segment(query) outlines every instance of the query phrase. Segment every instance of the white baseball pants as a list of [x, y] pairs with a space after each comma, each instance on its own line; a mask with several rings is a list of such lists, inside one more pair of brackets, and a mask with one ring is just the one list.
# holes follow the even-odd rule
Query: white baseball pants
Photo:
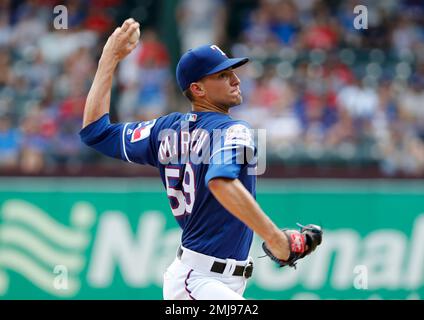
[[[165, 300], [245, 300], [242, 296], [246, 287], [247, 279], [243, 276], [234, 276], [232, 274], [236, 266], [246, 266], [251, 259], [244, 261], [238, 261], [231, 259], [224, 260], [202, 254], [183, 248], [183, 252], [181, 260], [177, 257], [165, 272], [163, 284], [163, 296]], [[214, 261], [225, 262], [227, 266], [222, 274], [210, 271]]]

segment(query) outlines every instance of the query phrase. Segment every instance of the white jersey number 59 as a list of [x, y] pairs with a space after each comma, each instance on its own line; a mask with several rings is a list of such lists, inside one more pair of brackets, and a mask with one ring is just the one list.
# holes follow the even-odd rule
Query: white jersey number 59
[[175, 187], [171, 187], [169, 181], [174, 179], [176, 180], [180, 179], [180, 168], [166, 167], [165, 170], [165, 176], [167, 193], [169, 200], [174, 199], [176, 203], [172, 204], [171, 202], [171, 209], [175, 217], [176, 216], [180, 216], [186, 214], [184, 213], [190, 214], [193, 208], [195, 197], [195, 180], [194, 173], [193, 169], [189, 163], [185, 167], [184, 175], [182, 181], [182, 189]]

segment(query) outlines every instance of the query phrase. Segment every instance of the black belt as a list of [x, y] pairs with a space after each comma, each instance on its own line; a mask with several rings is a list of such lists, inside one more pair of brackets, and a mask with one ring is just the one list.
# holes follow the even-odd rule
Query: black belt
[[[249, 278], [252, 276], [253, 268], [253, 264], [250, 260], [246, 266], [236, 266], [236, 267], [232, 275], [237, 276], [244, 276], [245, 278]], [[215, 261], [212, 266], [210, 270], [212, 272], [214, 272], [222, 274], [224, 271], [227, 265], [228, 264], [216, 261]], [[180, 245], [177, 252], [177, 256], [180, 260], [183, 253], [183, 250]]]

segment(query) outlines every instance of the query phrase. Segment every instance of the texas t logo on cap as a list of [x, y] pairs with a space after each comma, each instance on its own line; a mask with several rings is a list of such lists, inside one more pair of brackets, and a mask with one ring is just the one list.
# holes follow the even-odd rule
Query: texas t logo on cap
[[226, 54], [216, 45], [212, 45], [208, 44], [189, 50], [183, 55], [178, 63], [176, 70], [176, 76], [178, 84], [181, 90], [184, 91], [190, 86], [190, 84], [199, 80], [206, 76], [222, 71], [229, 68], [236, 68], [244, 64], [250, 60], [246, 57], [242, 58], [228, 58]]
[[211, 45], [210, 47], [211, 49], [220, 51], [222, 55], [226, 56], [226, 55], [219, 47], [215, 45]]

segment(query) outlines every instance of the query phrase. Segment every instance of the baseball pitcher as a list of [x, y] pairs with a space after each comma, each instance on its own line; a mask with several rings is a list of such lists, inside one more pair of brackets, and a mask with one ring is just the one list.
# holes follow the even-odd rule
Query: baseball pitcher
[[154, 166], [158, 169], [170, 203], [171, 210], [182, 230], [182, 239], [174, 260], [164, 274], [163, 291], [164, 299], [242, 299], [247, 280], [253, 273], [253, 260], [249, 255], [254, 231], [264, 240], [263, 247], [266, 254], [281, 266], [295, 266], [297, 260], [311, 253], [321, 242], [322, 234], [321, 227], [314, 225], [301, 226], [300, 231], [278, 228], [261, 209], [255, 199], [256, 177], [254, 173], [256, 149], [248, 123], [232, 119], [228, 109], [241, 103], [240, 81], [235, 72], [236, 68], [248, 62], [248, 58], [229, 58], [217, 45], [206, 45], [187, 51], [180, 59], [176, 72], [178, 86], [191, 103], [191, 111], [184, 113], [173, 113], [148, 121], [111, 124], [109, 118], [110, 98], [113, 74], [119, 62], [135, 49], [138, 42], [128, 41], [140, 25], [132, 19], [127, 19], [109, 38], [103, 49], [96, 74], [87, 98], [84, 112], [83, 127], [80, 133], [82, 141], [103, 154], [129, 162]]

